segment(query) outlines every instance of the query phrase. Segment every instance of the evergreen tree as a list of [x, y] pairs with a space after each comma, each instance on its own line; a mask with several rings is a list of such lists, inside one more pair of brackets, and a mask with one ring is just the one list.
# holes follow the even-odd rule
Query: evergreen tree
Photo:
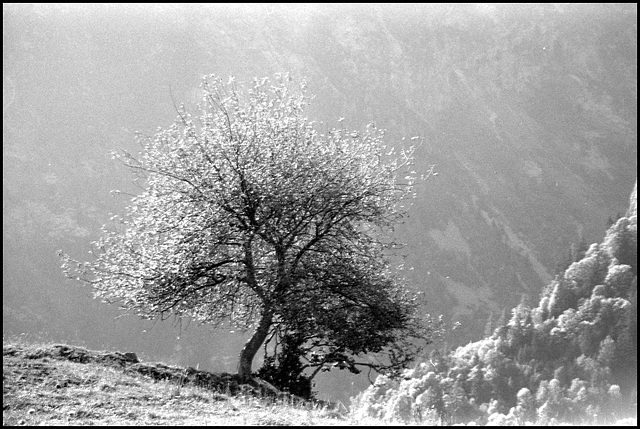
[[518, 391], [517, 396], [517, 404], [515, 412], [520, 424], [524, 425], [525, 422], [534, 422], [536, 417], [536, 412], [535, 401], [533, 396], [528, 388], [523, 388]]
[[603, 245], [610, 257], [615, 258], [622, 264], [630, 265], [637, 276], [637, 219], [634, 215], [631, 219], [625, 217], [618, 220], [609, 231]]

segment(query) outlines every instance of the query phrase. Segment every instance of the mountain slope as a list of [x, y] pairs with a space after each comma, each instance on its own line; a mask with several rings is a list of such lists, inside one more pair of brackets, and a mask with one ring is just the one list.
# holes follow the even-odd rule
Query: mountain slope
[[168, 362], [232, 372], [244, 337], [237, 333], [211, 332], [201, 326], [178, 330], [169, 324], [151, 324], [128, 317], [116, 319], [118, 311], [91, 300], [91, 292], [63, 279], [56, 253], [60, 249], [81, 259], [111, 212], [120, 214], [129, 197], [109, 195], [111, 189], [139, 193], [125, 169], [110, 159], [110, 150], [132, 149], [135, 129], [147, 134], [171, 123], [176, 114], [173, 103], [197, 103], [199, 78], [204, 74], [235, 75], [239, 82], [285, 70], [308, 79], [310, 92], [318, 94], [309, 113], [321, 129], [335, 126], [341, 116], [349, 128], [359, 129], [372, 121], [389, 130], [387, 140], [400, 145], [403, 137], [422, 136], [417, 172], [437, 171], [420, 189], [406, 223], [397, 229], [399, 241], [405, 241], [410, 282], [426, 293], [430, 311], [463, 323], [452, 340], [457, 344], [481, 337], [486, 320], [517, 304], [525, 294], [533, 301], [569, 255], [572, 243], [600, 241], [605, 220], [622, 211], [637, 169], [637, 5], [469, 5], [323, 5], [223, 6], [7, 5], [3, 10], [3, 332], [41, 334], [48, 339], [111, 349], [131, 349]]
[[474, 421], [483, 424], [524, 424], [528, 422], [551, 424], [559, 422], [606, 424], [616, 422], [621, 416], [637, 418], [637, 250], [637, 234], [636, 191], [635, 187], [627, 214], [610, 227], [602, 243], [592, 245], [582, 259], [575, 262], [545, 288], [538, 304], [533, 308], [521, 303], [511, 311], [510, 321], [502, 320], [491, 334], [483, 339], [458, 348], [444, 356], [434, 351], [429, 360], [406, 372], [403, 380], [395, 381], [382, 376], [358, 397], [357, 413], [378, 418], [412, 421], [434, 414], [449, 422]]

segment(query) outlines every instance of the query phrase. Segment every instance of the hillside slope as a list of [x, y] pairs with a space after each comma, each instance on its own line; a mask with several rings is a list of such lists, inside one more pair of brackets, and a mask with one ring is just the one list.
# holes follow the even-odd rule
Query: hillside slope
[[573, 263], [544, 289], [540, 301], [533, 308], [523, 303], [512, 309], [510, 320], [500, 320], [492, 334], [483, 339], [458, 348], [445, 355], [434, 351], [428, 361], [405, 373], [404, 380], [396, 381], [379, 376], [374, 385], [359, 396], [357, 410], [361, 415], [411, 422], [434, 414], [449, 422], [474, 422], [494, 424], [555, 423], [612, 424], [622, 417], [637, 418], [637, 239], [636, 184], [627, 214], [609, 228], [602, 243], [592, 245], [580, 260]]
[[354, 423], [347, 416], [346, 409], [319, 403], [305, 403], [275, 390], [258, 379], [246, 384], [238, 383], [234, 375], [209, 373], [190, 368], [182, 368], [156, 363], [140, 363], [134, 353], [94, 351], [67, 345], [36, 345], [3, 341], [3, 425], [250, 425], [333, 425]]

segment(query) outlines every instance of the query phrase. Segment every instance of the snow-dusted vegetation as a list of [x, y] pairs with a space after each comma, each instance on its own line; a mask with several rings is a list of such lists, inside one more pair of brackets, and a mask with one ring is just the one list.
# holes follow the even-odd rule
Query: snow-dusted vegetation
[[418, 422], [469, 423], [498, 425], [575, 423], [586, 424], [612, 424], [637, 415], [637, 221], [635, 210], [631, 210], [609, 229], [602, 244], [593, 244], [581, 259], [571, 264], [565, 272], [546, 287], [537, 306], [532, 308], [522, 303], [512, 309], [510, 318], [501, 320], [490, 336], [457, 349], [445, 355], [434, 351], [428, 360], [405, 372], [403, 379], [395, 380], [380, 376], [373, 385], [354, 399], [354, 408], [359, 415], [409, 423]]

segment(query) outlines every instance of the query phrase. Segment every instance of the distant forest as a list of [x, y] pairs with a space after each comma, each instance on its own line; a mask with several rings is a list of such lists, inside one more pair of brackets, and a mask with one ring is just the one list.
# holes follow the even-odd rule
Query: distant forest
[[591, 245], [582, 258], [573, 263], [544, 288], [539, 303], [533, 308], [523, 303], [512, 309], [510, 319], [504, 316], [486, 338], [443, 354], [434, 349], [428, 360], [407, 371], [399, 382], [380, 375], [373, 385], [354, 399], [354, 406], [364, 415], [400, 420], [408, 423], [438, 420], [447, 424], [474, 421], [481, 424], [555, 424], [565, 422], [588, 424], [609, 424], [625, 417], [637, 416], [637, 218], [632, 195], [632, 209], [610, 226], [602, 243]]

